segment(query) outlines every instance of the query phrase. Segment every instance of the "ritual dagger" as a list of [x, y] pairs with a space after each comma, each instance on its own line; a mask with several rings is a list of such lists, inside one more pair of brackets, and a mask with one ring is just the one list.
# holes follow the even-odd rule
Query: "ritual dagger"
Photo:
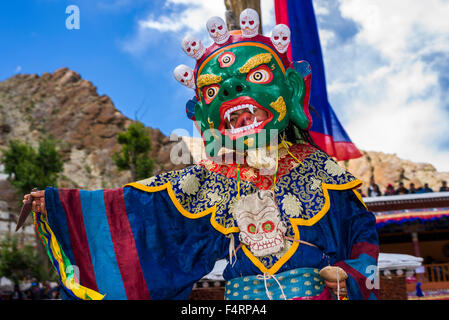
[[[31, 211], [32, 207], [33, 197], [30, 192], [30, 196], [29, 198], [24, 204], [21, 209], [16, 227], [15, 233], [16, 232], [24, 225], [24, 224]], [[39, 190], [37, 188], [33, 188], [31, 192], [34, 192]]]

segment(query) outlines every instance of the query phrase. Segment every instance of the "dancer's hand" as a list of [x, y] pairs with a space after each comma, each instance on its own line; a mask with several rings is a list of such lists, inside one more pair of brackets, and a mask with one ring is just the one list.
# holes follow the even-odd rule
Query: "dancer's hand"
[[[333, 293], [337, 296], [338, 287], [338, 283], [337, 282], [325, 280], [325, 285], [331, 289]], [[339, 286], [340, 290], [339, 294], [340, 298], [343, 297], [347, 297], [346, 281], [344, 279], [342, 282], [341, 280]]]
[[325, 285], [338, 297], [342, 298], [347, 298], [346, 280], [348, 277], [347, 273], [340, 267], [336, 266], [327, 266], [320, 270], [319, 274], [325, 281]]
[[[45, 191], [43, 190], [39, 190], [37, 191], [33, 191], [32, 190], [31, 195], [33, 199], [32, 204], [32, 211], [36, 212], [40, 212], [44, 214], [47, 214], [45, 203], [45, 196], [44, 198]], [[30, 198], [30, 194], [28, 194], [24, 196], [23, 204], [24, 203], [25, 204]]]

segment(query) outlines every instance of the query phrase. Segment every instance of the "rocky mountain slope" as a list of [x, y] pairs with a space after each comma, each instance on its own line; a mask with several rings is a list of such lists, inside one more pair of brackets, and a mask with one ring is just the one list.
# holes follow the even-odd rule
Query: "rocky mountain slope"
[[422, 186], [426, 183], [435, 191], [439, 190], [442, 181], [447, 181], [449, 184], [449, 172], [438, 172], [433, 165], [426, 163], [417, 163], [399, 158], [396, 154], [388, 154], [380, 152], [368, 151], [362, 151], [363, 155], [361, 158], [355, 159], [339, 163], [354, 175], [364, 182], [362, 190], [366, 193], [372, 176], [375, 182], [379, 185], [381, 192], [384, 192], [387, 185], [391, 183], [397, 189], [399, 182], [403, 182], [405, 187], [409, 188], [410, 183], [414, 183], [416, 188]]
[[[128, 171], [118, 172], [112, 160], [112, 154], [121, 148], [116, 139], [117, 134], [125, 129], [132, 121], [118, 111], [109, 97], [98, 95], [96, 87], [90, 82], [81, 78], [79, 74], [66, 68], [62, 68], [52, 73], [44, 73], [40, 76], [33, 74], [19, 74], [0, 83], [0, 150], [6, 148], [10, 139], [18, 139], [29, 142], [36, 147], [41, 137], [51, 135], [59, 141], [59, 148], [63, 156], [64, 170], [60, 177], [59, 187], [80, 188], [90, 190], [119, 187], [132, 180]], [[166, 171], [180, 168], [185, 165], [173, 165], [170, 160], [170, 150], [174, 143], [157, 129], [149, 128], [153, 149], [150, 156], [156, 159], [155, 174]], [[15, 197], [12, 187], [3, 177], [0, 182], [0, 201], [7, 201], [10, 211], [17, 211]], [[7, 206], [3, 202], [2, 207]]]

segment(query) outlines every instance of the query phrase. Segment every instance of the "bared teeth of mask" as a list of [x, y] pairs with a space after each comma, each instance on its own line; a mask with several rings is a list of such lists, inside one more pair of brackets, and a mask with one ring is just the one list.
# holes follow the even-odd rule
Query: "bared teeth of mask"
[[228, 111], [225, 116], [228, 121], [230, 121], [230, 114]]
[[252, 105], [247, 105], [249, 110], [251, 113], [252, 114], [254, 114], [254, 106]]

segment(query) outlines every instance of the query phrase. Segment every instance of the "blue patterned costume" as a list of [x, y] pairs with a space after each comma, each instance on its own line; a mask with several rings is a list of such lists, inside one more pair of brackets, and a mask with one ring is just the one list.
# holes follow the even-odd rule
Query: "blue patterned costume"
[[[378, 244], [374, 215], [367, 210], [356, 190], [361, 183], [322, 151], [314, 150], [301, 156], [302, 145], [296, 145], [290, 149], [302, 161], [299, 166], [288, 153], [280, 159], [280, 164], [285, 166], [284, 174], [279, 177], [274, 189], [281, 216], [287, 227], [284, 249], [280, 252], [262, 257], [255, 257], [245, 245], [240, 245], [238, 236], [239, 229], [233, 215], [233, 207], [237, 198], [237, 180], [230, 174], [211, 169], [215, 164], [209, 160], [188, 168], [161, 174], [140, 183], [132, 183], [121, 189], [102, 191], [81, 191], [82, 212], [104, 200], [106, 208], [117, 206], [112, 197], [100, 193], [122, 193], [131, 235], [125, 234], [127, 228], [113, 227], [114, 212], [108, 215], [113, 250], [111, 254], [118, 263], [124, 287], [146, 287], [151, 299], [188, 299], [193, 284], [211, 271], [216, 260], [229, 257], [229, 245], [236, 249], [235, 262], [228, 264], [224, 272], [227, 299], [283, 299], [306, 298], [317, 298], [324, 290], [323, 279], [319, 277], [318, 271], [328, 265], [337, 265], [343, 268], [350, 277], [346, 281], [349, 299], [376, 299], [377, 291], [372, 285], [373, 273], [372, 266], [377, 266]], [[83, 263], [70, 252], [85, 231], [69, 229], [70, 240], [64, 232], [64, 221], [57, 217], [75, 215], [76, 205], [63, 203], [64, 193], [71, 190], [46, 188], [49, 226], [74, 266]], [[104, 257], [103, 247], [90, 244], [94, 241], [98, 241], [96, 232], [86, 231], [90, 254], [95, 275], [96, 287], [90, 287], [111, 299], [131, 298], [128, 293], [119, 295], [118, 290], [107, 292], [108, 288], [115, 285], [99, 279], [98, 274], [109, 272], [113, 264], [104, 263], [100, 271], [94, 270]], [[119, 247], [130, 237], [135, 244], [138, 264], [136, 268], [144, 274], [142, 278], [125, 279], [130, 271], [125, 272]], [[256, 192], [259, 188], [243, 173], [240, 189], [241, 196]], [[89, 286], [87, 276], [81, 273], [81, 285]], [[61, 200], [64, 205], [57, 205]]]

